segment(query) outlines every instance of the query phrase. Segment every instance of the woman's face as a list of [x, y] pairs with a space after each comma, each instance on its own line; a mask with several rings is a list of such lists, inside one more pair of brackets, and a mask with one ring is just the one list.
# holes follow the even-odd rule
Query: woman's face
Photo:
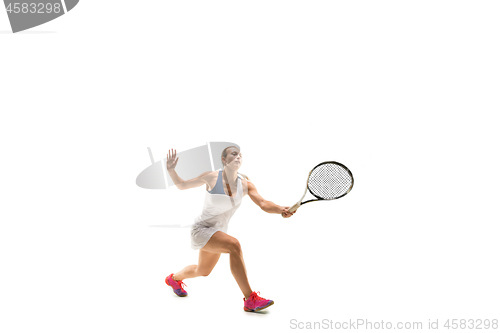
[[239, 150], [239, 149], [232, 147], [226, 150], [227, 156], [226, 154], [225, 161], [225, 165], [229, 167], [233, 167], [238, 169], [241, 165], [242, 161], [242, 155]]

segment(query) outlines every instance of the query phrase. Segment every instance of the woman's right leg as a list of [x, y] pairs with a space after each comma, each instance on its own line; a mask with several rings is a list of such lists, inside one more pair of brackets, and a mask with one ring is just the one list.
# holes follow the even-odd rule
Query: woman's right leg
[[228, 253], [230, 254], [230, 268], [232, 273], [242, 292], [247, 299], [252, 292], [248, 280], [240, 244], [237, 239], [221, 231], [216, 231], [208, 242], [202, 249], [202, 250], [213, 254]]

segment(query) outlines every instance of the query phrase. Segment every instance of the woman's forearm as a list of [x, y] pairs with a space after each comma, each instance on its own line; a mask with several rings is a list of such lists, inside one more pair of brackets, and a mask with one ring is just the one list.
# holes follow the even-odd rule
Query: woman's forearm
[[175, 170], [176, 169], [170, 169], [172, 170], [167, 170], [172, 180], [177, 187], [182, 190], [182, 185], [184, 182], [184, 180], [179, 177]]
[[268, 213], [276, 214], [280, 214], [284, 211], [283, 210], [284, 207], [277, 205], [274, 203], [270, 201], [265, 201], [261, 208], [263, 210]]

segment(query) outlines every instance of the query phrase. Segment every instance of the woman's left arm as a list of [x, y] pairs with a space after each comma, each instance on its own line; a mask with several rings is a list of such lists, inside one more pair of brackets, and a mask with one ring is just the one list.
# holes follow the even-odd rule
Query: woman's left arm
[[294, 214], [288, 211], [289, 207], [281, 206], [277, 205], [270, 201], [265, 200], [258, 192], [254, 184], [250, 182], [247, 182], [248, 186], [248, 194], [254, 203], [267, 213], [282, 214], [283, 217], [288, 218]]

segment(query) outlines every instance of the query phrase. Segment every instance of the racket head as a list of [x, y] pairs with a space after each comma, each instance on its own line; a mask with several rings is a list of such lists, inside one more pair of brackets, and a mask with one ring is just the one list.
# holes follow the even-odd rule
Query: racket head
[[348, 194], [352, 190], [354, 183], [354, 179], [351, 171], [344, 165], [338, 162], [332, 161], [328, 161], [326, 162], [322, 162], [312, 169], [309, 175], [307, 187], [310, 193], [319, 200], [332, 200], [340, 198]]

